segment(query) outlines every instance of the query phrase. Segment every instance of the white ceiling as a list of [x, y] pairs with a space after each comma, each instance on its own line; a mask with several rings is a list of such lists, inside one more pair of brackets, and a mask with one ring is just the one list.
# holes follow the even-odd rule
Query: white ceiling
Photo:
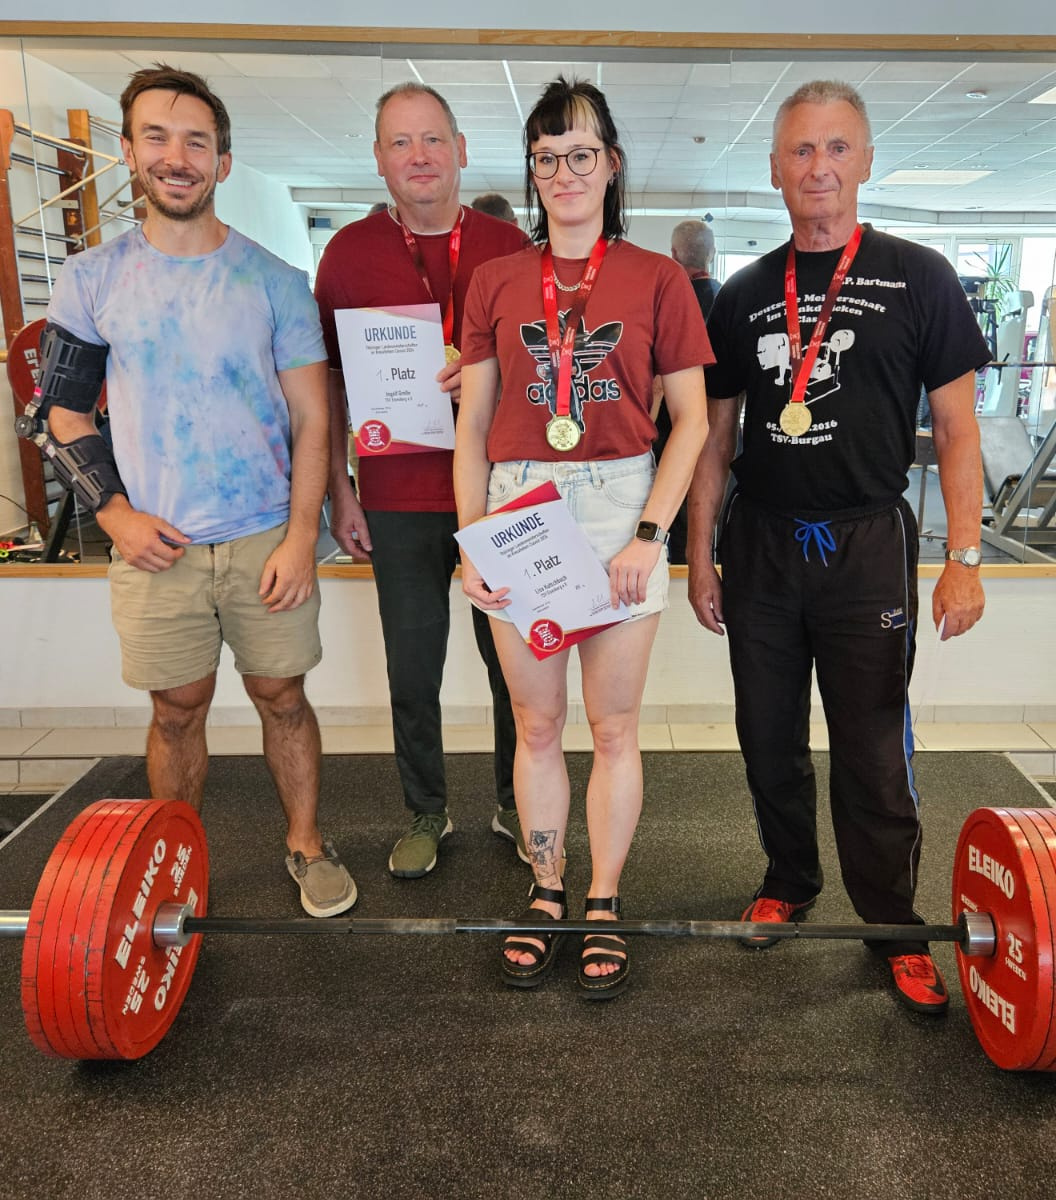
[[[1056, 56], [986, 58], [975, 61], [938, 56], [819, 57], [790, 61], [769, 53], [669, 52], [663, 62], [643, 51], [614, 52], [609, 60], [561, 61], [539, 48], [505, 48], [508, 58], [476, 57], [466, 48], [402, 48], [403, 57], [377, 52], [287, 54], [160, 48], [75, 48], [38, 43], [26, 51], [116, 100], [131, 72], [160, 58], [205, 75], [231, 111], [236, 159], [294, 188], [294, 198], [317, 207], [379, 200], [384, 194], [372, 156], [374, 101], [395, 83], [417, 78], [446, 95], [467, 138], [470, 165], [463, 175], [463, 196], [500, 190], [518, 205], [524, 184], [520, 140], [523, 119], [546, 82], [561, 71], [589, 78], [605, 90], [629, 158], [629, 185], [636, 207], [680, 212], [733, 209], [779, 218], [780, 202], [769, 183], [768, 153], [772, 118], [780, 101], [803, 81], [818, 77], [844, 79], [859, 88], [870, 110], [876, 147], [873, 179], [862, 191], [863, 215], [932, 224], [1000, 216], [1011, 223], [1039, 223], [1056, 210], [1056, 105], [1028, 103], [1056, 86]], [[945, 170], [985, 174], [961, 185], [924, 181]], [[897, 170], [900, 183], [884, 183]]]

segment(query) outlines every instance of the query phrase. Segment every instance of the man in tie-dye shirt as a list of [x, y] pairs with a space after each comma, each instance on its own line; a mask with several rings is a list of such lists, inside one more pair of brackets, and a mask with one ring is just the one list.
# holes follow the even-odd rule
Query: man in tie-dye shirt
[[[215, 187], [231, 172], [230, 121], [222, 103], [198, 76], [161, 65], [136, 73], [122, 96], [122, 149], [145, 194], [148, 215], [142, 226], [65, 263], [48, 310], [49, 324], [70, 343], [105, 347], [108, 408], [119, 490], [103, 496], [95, 517], [114, 545], [110, 576], [113, 620], [120, 639], [125, 682], [150, 692], [154, 713], [147, 740], [147, 769], [153, 795], [201, 804], [207, 761], [205, 727], [223, 640], [230, 645], [247, 691], [263, 721], [264, 753], [287, 818], [288, 870], [300, 886], [302, 906], [315, 917], [340, 913], [356, 903], [356, 887], [316, 822], [320, 755], [318, 724], [304, 693], [304, 676], [320, 659], [315, 550], [329, 455], [326, 358], [316, 306], [304, 275], [218, 220], [214, 208]], [[61, 444], [96, 435], [94, 414], [63, 406], [61, 397], [48, 408], [50, 433]], [[91, 441], [89, 455], [104, 452]]]

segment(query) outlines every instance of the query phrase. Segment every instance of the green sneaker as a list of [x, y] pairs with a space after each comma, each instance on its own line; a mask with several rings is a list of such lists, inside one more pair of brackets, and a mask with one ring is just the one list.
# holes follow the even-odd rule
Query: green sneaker
[[439, 813], [417, 813], [412, 820], [411, 830], [398, 841], [389, 858], [389, 870], [393, 876], [403, 878], [420, 878], [435, 868], [439, 844], [454, 830], [446, 810]]
[[527, 864], [531, 862], [526, 850], [518, 812], [514, 809], [506, 809], [498, 807], [491, 823], [491, 828], [494, 833], [514, 843], [518, 859]]

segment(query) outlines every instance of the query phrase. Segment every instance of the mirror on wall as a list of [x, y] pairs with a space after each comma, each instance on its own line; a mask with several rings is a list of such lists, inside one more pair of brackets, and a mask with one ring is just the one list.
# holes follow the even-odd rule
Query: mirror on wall
[[[232, 112], [234, 169], [217, 194], [221, 217], [313, 276], [328, 237], [386, 197], [372, 155], [374, 102], [385, 89], [405, 80], [422, 80], [448, 97], [468, 142], [469, 164], [463, 174], [462, 198], [498, 191], [521, 213], [523, 202], [522, 122], [543, 84], [560, 71], [590, 78], [606, 91], [627, 150], [632, 241], [668, 254], [672, 227], [686, 218], [705, 220], [716, 236], [719, 279], [786, 240], [787, 219], [769, 178], [770, 127], [780, 100], [808, 78], [842, 78], [858, 87], [869, 106], [877, 152], [872, 177], [859, 194], [863, 219], [928, 246], [955, 263], [997, 363], [979, 376], [977, 406], [984, 421], [987, 497], [993, 528], [985, 549], [989, 561], [1012, 562], [1055, 553], [1053, 483], [1041, 460], [1055, 447], [1056, 377], [1054, 338], [1056, 307], [1056, 56], [888, 52], [783, 55], [773, 51], [611, 50], [506, 46], [496, 51], [458, 46], [306, 45], [215, 42], [146, 44], [140, 39], [0, 41], [0, 108], [43, 139], [90, 141], [83, 174], [110, 165], [94, 182], [95, 208], [87, 215], [69, 198], [38, 207], [62, 190], [58, 144], [26, 139], [8, 174], [18, 240], [17, 291], [27, 320], [40, 315], [72, 235], [117, 236], [135, 217], [135, 199], [120, 160], [118, 96], [131, 72], [161, 59], [203, 73]], [[8, 420], [0, 421], [0, 535], [25, 525], [22, 460]], [[942, 558], [943, 517], [937, 475], [925, 465], [914, 469], [908, 496], [922, 517], [924, 560]], [[82, 561], [103, 561], [104, 543], [75, 512], [67, 544]], [[323, 535], [320, 557], [335, 549]]]

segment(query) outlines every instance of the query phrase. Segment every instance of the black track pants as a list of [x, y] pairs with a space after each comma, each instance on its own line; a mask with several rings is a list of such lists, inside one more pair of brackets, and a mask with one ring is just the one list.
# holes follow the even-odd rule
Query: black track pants
[[[810, 516], [780, 515], [734, 496], [720, 542], [723, 577], [723, 603], [735, 689], [737, 727], [762, 845], [769, 862], [758, 894], [799, 903], [815, 896], [822, 887], [816, 832], [816, 785], [809, 745], [811, 670], [816, 669], [830, 740], [830, 806], [844, 884], [858, 914], [869, 923], [920, 923], [913, 906], [921, 844], [918, 802], [911, 764], [913, 747], [907, 695], [914, 654], [917, 607], [917, 531], [912, 511], [903, 501], [871, 514], [838, 514], [823, 525]], [[882, 948], [887, 955], [917, 951], [921, 945], [894, 943]]]

